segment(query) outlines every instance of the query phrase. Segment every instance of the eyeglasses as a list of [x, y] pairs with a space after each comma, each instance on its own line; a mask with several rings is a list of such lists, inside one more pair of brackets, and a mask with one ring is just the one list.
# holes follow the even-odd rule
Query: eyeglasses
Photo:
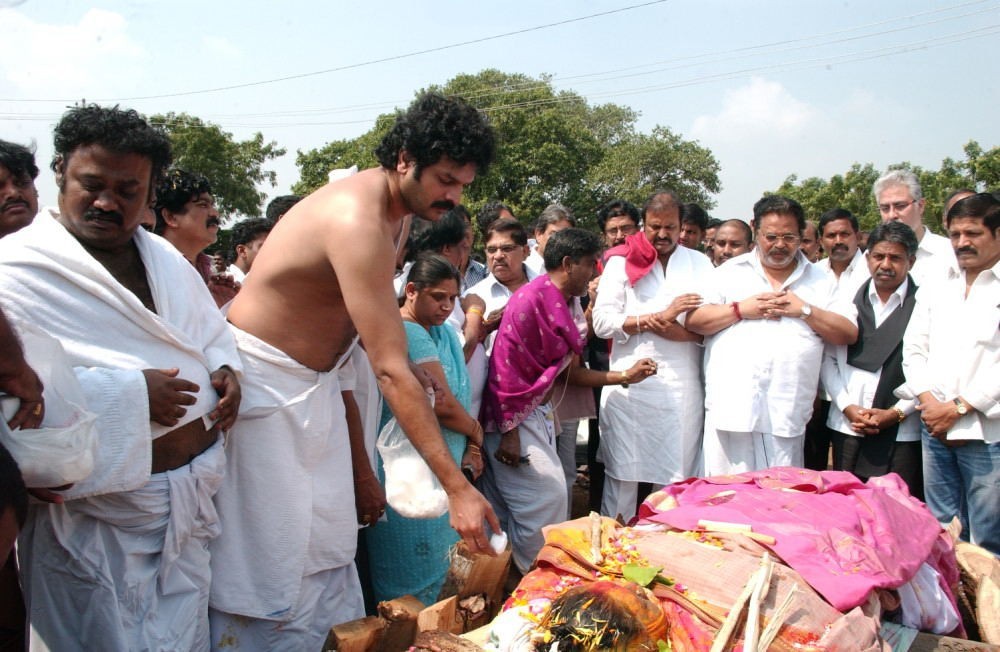
[[494, 246], [487, 246], [484, 251], [489, 255], [494, 255], [499, 252], [508, 255], [521, 248], [519, 245], [507, 244], [506, 245]]
[[615, 236], [619, 234], [628, 236], [634, 234], [638, 231], [638, 227], [634, 225], [625, 225], [621, 226], [609, 227], [605, 229], [605, 234], [609, 236]]
[[772, 234], [761, 234], [761, 238], [769, 244], [774, 245], [780, 240], [787, 245], [793, 245], [799, 243], [802, 238], [798, 235], [789, 233], [784, 235]]
[[883, 214], [888, 214], [892, 211], [899, 213], [903, 212], [906, 208], [918, 200], [909, 200], [911, 201], [899, 202], [895, 202], [888, 204], [878, 204], [878, 210]]

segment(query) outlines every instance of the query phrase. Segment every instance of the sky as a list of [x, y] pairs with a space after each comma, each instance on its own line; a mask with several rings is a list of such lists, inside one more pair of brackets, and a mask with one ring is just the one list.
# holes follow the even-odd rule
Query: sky
[[142, 113], [186, 112], [218, 124], [242, 141], [258, 131], [289, 151], [267, 166], [277, 172], [277, 187], [264, 187], [270, 197], [287, 193], [299, 177], [294, 154], [367, 132], [378, 115], [407, 105], [421, 88], [488, 68], [534, 76], [548, 74], [557, 90], [573, 90], [593, 104], [612, 102], [638, 110], [640, 132], [661, 125], [712, 150], [721, 167], [722, 188], [711, 214], [719, 218], [748, 217], [754, 201], [795, 173], [800, 179], [845, 173], [855, 161], [883, 168], [904, 161], [936, 170], [944, 158], [963, 159], [962, 145], [974, 139], [986, 149], [999, 146], [1000, 0], [759, 0], [577, 0], [481, 2], [453, 1], [314, 2], [109, 0], [82, 3], [65, 0], [0, 0], [0, 138], [35, 145], [42, 173], [37, 183], [43, 205], [55, 203], [56, 191], [48, 166], [52, 156], [51, 130], [65, 109], [79, 99], [134, 108]]

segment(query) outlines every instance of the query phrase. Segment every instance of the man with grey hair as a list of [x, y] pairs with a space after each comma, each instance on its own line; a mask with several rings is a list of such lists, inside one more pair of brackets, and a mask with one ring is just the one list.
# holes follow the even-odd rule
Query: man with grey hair
[[923, 217], [926, 201], [923, 197], [919, 181], [914, 173], [907, 169], [894, 169], [883, 174], [873, 185], [873, 192], [883, 222], [895, 220], [901, 221], [911, 228], [916, 235], [919, 243], [915, 262], [910, 273], [918, 285], [925, 285], [929, 282], [946, 279], [950, 270], [957, 271], [959, 267], [949, 239], [933, 233], [923, 225]]
[[576, 221], [570, 209], [560, 204], [554, 203], [547, 206], [538, 217], [534, 227], [534, 235], [537, 245], [525, 261], [525, 265], [536, 275], [545, 274], [544, 257], [545, 245], [551, 235], [564, 229], [576, 226]]

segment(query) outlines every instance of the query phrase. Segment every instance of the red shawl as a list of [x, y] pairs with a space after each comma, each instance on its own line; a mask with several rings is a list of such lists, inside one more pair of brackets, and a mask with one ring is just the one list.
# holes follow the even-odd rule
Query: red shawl
[[645, 236], [644, 232], [640, 231], [627, 237], [624, 244], [614, 247], [606, 252], [606, 259], [615, 256], [624, 256], [626, 273], [631, 286], [633, 286], [652, 269], [653, 265], [658, 260], [658, 252]]

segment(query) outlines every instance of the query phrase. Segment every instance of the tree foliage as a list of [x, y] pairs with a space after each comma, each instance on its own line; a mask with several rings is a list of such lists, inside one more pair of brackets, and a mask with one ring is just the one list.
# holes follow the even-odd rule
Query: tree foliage
[[[881, 220], [872, 191], [873, 184], [882, 174], [870, 163], [863, 165], [855, 163], [845, 175], [835, 175], [828, 180], [813, 177], [800, 181], [796, 175], [790, 175], [775, 192], [795, 199], [801, 203], [809, 219], [818, 219], [821, 214], [830, 208], [841, 207], [849, 210], [860, 220], [863, 229], [871, 229]], [[945, 200], [952, 191], [962, 188], [968, 188], [979, 191], [1000, 189], [1000, 146], [986, 151], [975, 141], [969, 141], [963, 148], [965, 159], [960, 161], [949, 158], [944, 159], [937, 171], [929, 170], [903, 162], [889, 166], [889, 169], [907, 168], [917, 174], [926, 203], [925, 212], [925, 223], [934, 230], [941, 231], [940, 218]]]
[[[658, 126], [649, 134], [636, 133], [637, 114], [632, 109], [614, 104], [589, 105], [583, 97], [571, 91], [555, 91], [548, 76], [537, 78], [490, 69], [474, 74], [461, 74], [442, 85], [425, 89], [463, 97], [487, 114], [499, 137], [496, 163], [468, 189], [464, 201], [473, 211], [490, 199], [498, 199], [512, 206], [521, 219], [533, 220], [547, 204], [558, 202], [569, 206], [583, 222], [593, 222], [597, 207], [611, 198], [623, 198], [640, 203], [655, 189], [669, 187], [677, 191], [685, 201], [697, 201], [707, 208], [714, 206], [710, 193], [719, 192], [718, 163], [708, 149], [680, 137], [666, 127]], [[396, 116], [382, 115], [372, 130], [355, 139], [334, 141], [316, 150], [297, 153], [301, 177], [294, 190], [303, 194], [325, 183], [328, 170], [357, 164], [361, 168], [376, 164], [372, 151]]]
[[263, 135], [259, 131], [249, 140], [238, 141], [221, 127], [185, 113], [169, 113], [151, 116], [151, 122], [163, 128], [170, 138], [173, 147], [175, 167], [203, 175], [210, 181], [222, 218], [227, 219], [239, 214], [254, 217], [262, 215], [262, 206], [267, 194], [258, 190], [257, 185], [267, 182], [273, 187], [276, 183], [276, 172], [263, 168], [268, 161], [284, 155], [286, 150], [273, 141], [265, 143]]

